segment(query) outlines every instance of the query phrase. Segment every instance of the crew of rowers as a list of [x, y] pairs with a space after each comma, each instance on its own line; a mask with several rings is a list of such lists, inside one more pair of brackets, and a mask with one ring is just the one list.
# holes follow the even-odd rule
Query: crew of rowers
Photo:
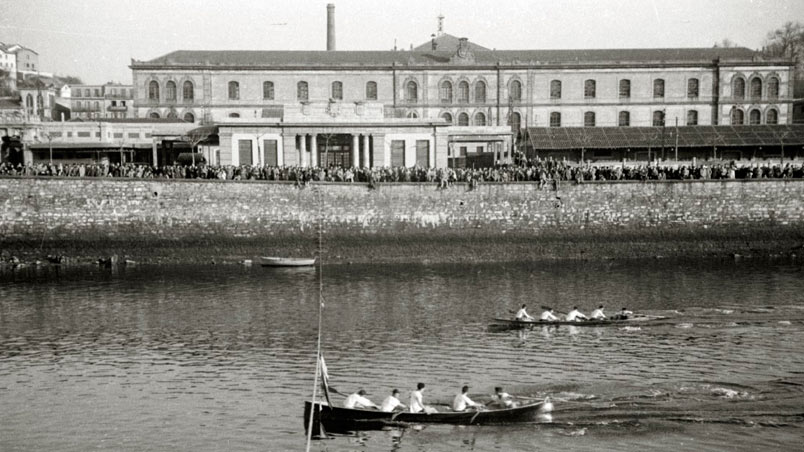
[[[400, 392], [396, 389], [392, 390], [391, 395], [387, 396], [379, 407], [366, 397], [366, 391], [362, 389], [348, 396], [344, 402], [344, 407], [354, 409], [367, 409], [371, 408], [386, 412], [407, 410], [411, 413], [424, 413], [431, 414], [439, 411], [430, 405], [425, 405], [423, 395], [425, 383], [418, 383], [416, 391], [411, 392], [409, 405], [403, 404], [399, 399]], [[503, 391], [502, 387], [495, 387], [495, 392], [488, 403], [484, 404], [475, 402], [468, 397], [469, 386], [463, 386], [460, 393], [455, 396], [451, 405], [452, 412], [461, 412], [471, 408], [475, 410], [481, 410], [487, 407], [496, 408], [513, 408], [518, 406], [511, 395]]]
[[[593, 311], [589, 317], [582, 313], [576, 306], [569, 312], [565, 316], [564, 321], [571, 322], [581, 322], [591, 320], [626, 320], [634, 313], [623, 307], [619, 313], [614, 315], [610, 318], [603, 312], [604, 306], [599, 304], [599, 307]], [[563, 321], [552, 312], [553, 308], [549, 307], [545, 307], [539, 319], [541, 321], [546, 322]], [[516, 320], [521, 321], [535, 321], [536, 319], [527, 313], [526, 304], [523, 304], [516, 314]]]

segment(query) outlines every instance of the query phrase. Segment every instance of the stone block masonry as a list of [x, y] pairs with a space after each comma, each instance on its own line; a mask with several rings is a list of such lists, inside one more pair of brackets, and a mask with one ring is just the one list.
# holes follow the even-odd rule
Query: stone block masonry
[[234, 262], [262, 255], [315, 255], [320, 218], [323, 231], [325, 258], [330, 262], [429, 262], [508, 261], [578, 258], [725, 256], [731, 254], [785, 254], [804, 245], [804, 180], [695, 181], [562, 183], [557, 191], [529, 183], [483, 183], [473, 189], [463, 183], [441, 190], [434, 184], [403, 183], [383, 184], [373, 189], [364, 184], [320, 183], [303, 188], [284, 182], [242, 181], [28, 178], [0, 178], [0, 244], [4, 256], [14, 255], [34, 259], [57, 253], [80, 260], [91, 260], [115, 254], [143, 262]]

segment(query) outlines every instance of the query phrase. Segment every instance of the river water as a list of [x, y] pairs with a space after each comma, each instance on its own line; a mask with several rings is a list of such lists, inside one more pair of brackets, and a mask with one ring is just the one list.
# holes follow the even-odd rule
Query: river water
[[[531, 397], [551, 396], [556, 406], [552, 422], [504, 426], [426, 426], [402, 430], [372, 431], [313, 442], [311, 451], [612, 450], [645, 451], [799, 450], [804, 433], [804, 266], [794, 261], [680, 263], [656, 260], [632, 262], [411, 266], [324, 266], [323, 346], [332, 386], [349, 393], [363, 387], [377, 403], [394, 387], [402, 390], [404, 402], [418, 381], [427, 382], [426, 402], [448, 401], [466, 383], [473, 398], [481, 399], [499, 384], [509, 393]], [[0, 274], [0, 449], [4, 451], [304, 451], [303, 400], [312, 396], [319, 290], [318, 270], [209, 266], [138, 266], [118, 269], [49, 267], [20, 269]], [[499, 331], [487, 328], [492, 317], [506, 316], [524, 302], [535, 315], [543, 304], [565, 311], [575, 305], [587, 312], [603, 303], [610, 313], [624, 306], [641, 313], [668, 317], [660, 322], [624, 326], [539, 328], [529, 331]]]

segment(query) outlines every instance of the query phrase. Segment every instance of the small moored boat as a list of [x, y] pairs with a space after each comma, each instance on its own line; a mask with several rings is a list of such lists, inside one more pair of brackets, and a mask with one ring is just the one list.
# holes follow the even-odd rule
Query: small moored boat
[[271, 257], [263, 256], [259, 258], [261, 266], [274, 267], [294, 267], [313, 266], [315, 263], [315, 258], [303, 258], [281, 257]]

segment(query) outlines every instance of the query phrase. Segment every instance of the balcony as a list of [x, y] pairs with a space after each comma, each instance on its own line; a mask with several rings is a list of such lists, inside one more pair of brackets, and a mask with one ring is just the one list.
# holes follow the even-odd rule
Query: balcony
[[114, 106], [110, 105], [107, 107], [107, 111], [112, 112], [124, 112], [128, 111], [128, 107], [126, 106]]

